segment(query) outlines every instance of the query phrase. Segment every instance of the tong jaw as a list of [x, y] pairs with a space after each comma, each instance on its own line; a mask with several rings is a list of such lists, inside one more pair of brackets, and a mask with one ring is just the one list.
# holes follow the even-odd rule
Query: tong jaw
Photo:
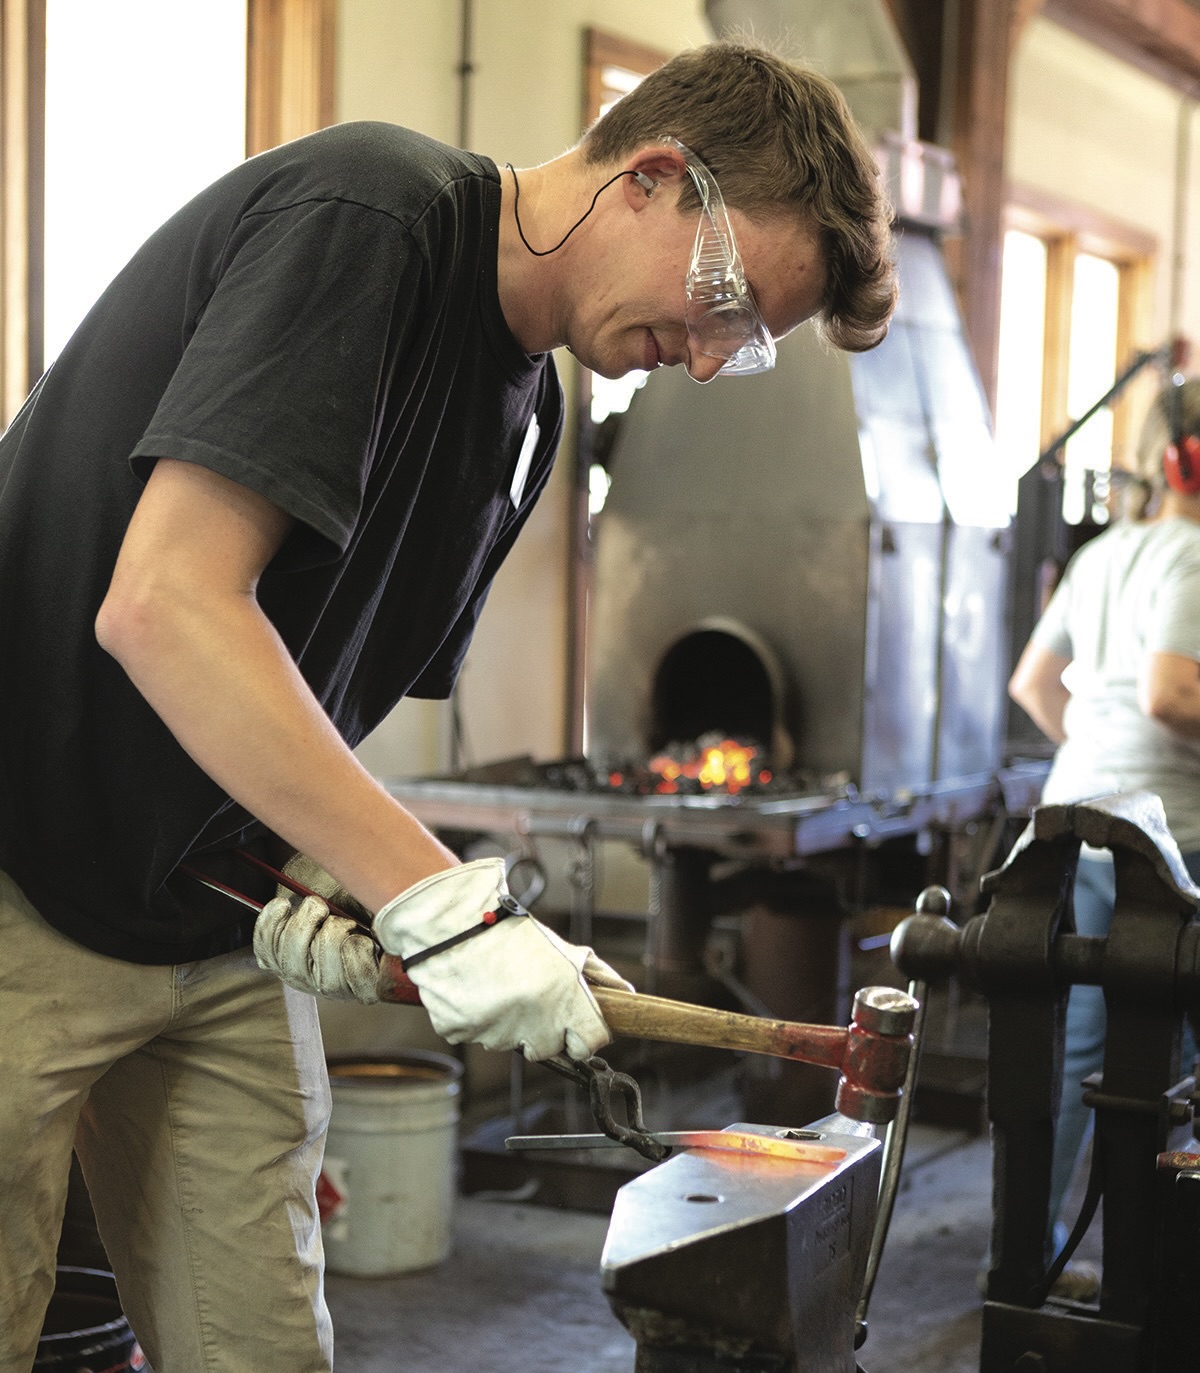
[[[639, 1154], [654, 1163], [662, 1162], [670, 1153], [669, 1147], [654, 1139], [648, 1131], [644, 1122], [640, 1087], [634, 1078], [628, 1074], [614, 1070], [603, 1058], [592, 1056], [585, 1060], [570, 1060], [563, 1054], [544, 1061], [545, 1065], [587, 1089], [592, 1113], [598, 1128], [604, 1135], [635, 1150]], [[613, 1114], [614, 1096], [623, 1100], [626, 1125], [619, 1122]]]

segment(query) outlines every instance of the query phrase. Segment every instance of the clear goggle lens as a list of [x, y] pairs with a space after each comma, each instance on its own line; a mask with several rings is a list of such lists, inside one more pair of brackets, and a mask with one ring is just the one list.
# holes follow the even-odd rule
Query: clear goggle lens
[[686, 282], [686, 322], [690, 340], [703, 354], [725, 360], [718, 375], [747, 375], [769, 371], [776, 363], [775, 343], [762, 318], [746, 279], [721, 194], [711, 174], [683, 144], [671, 140], [686, 155], [688, 168], [703, 205]]

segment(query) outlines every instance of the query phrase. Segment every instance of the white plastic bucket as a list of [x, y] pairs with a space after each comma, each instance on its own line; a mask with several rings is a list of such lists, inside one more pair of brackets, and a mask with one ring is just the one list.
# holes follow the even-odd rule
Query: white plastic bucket
[[333, 1273], [357, 1276], [386, 1276], [434, 1266], [448, 1257], [452, 1243], [452, 1223], [457, 1181], [457, 1133], [462, 1064], [446, 1055], [414, 1050], [391, 1056], [356, 1055], [329, 1060], [332, 1109], [321, 1182], [322, 1226], [327, 1268]]

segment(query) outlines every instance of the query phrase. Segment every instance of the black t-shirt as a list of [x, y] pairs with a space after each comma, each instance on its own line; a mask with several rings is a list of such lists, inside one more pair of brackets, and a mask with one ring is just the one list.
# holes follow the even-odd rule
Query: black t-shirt
[[503, 321], [496, 284], [500, 186], [495, 164], [391, 125], [339, 125], [247, 161], [195, 198], [148, 240], [96, 304], [0, 442], [0, 863], [49, 922], [90, 949], [138, 963], [171, 963], [219, 953], [247, 942], [254, 916], [172, 872], [182, 859], [222, 853], [261, 828], [191, 761], [95, 637], [94, 624], [128, 520], [156, 458], [196, 462], [266, 496], [299, 522], [260, 581], [258, 600], [341, 734], [352, 747], [405, 695], [444, 697], [451, 690], [490, 583], [547, 478], [562, 427], [562, 397], [551, 359], [524, 354]]

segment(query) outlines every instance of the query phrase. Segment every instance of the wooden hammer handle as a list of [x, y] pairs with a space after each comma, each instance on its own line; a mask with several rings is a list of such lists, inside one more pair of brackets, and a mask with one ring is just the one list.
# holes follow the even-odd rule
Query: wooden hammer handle
[[590, 988], [613, 1035], [716, 1048], [748, 1051], [835, 1068], [842, 1064], [847, 1042], [847, 1030], [841, 1027], [795, 1023], [756, 1017], [647, 995], [594, 986]]
[[[848, 1031], [842, 1027], [796, 1023], [757, 1017], [641, 994], [595, 986], [590, 988], [613, 1035], [714, 1048], [754, 1052], [839, 1069], [846, 1053]], [[401, 959], [386, 954], [381, 958], [382, 1000], [395, 1003], [420, 1004], [419, 991], [404, 974]]]

